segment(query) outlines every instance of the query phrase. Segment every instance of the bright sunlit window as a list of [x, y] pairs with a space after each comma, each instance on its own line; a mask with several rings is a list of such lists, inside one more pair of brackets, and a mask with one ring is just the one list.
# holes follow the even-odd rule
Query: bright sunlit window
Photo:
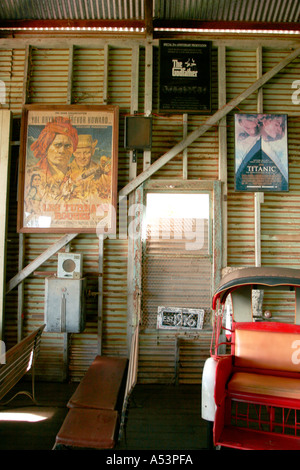
[[147, 208], [146, 212], [147, 222], [151, 221], [151, 219], [164, 218], [184, 218], [207, 219], [209, 218], [209, 194], [177, 194], [173, 193], [169, 194], [165, 193], [147, 193]]
[[185, 251], [200, 250], [207, 252], [209, 251], [209, 233], [209, 194], [199, 193], [192, 193], [187, 194], [183, 193], [147, 193], [146, 219], [143, 225], [143, 240], [167, 240], [174, 241], [179, 246], [182, 241]]

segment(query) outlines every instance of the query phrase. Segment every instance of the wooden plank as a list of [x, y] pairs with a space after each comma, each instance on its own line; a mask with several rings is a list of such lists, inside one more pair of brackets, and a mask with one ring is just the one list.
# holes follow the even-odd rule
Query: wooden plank
[[103, 321], [103, 278], [104, 266], [103, 262], [104, 256], [104, 240], [103, 235], [99, 235], [99, 242], [98, 269], [99, 273], [98, 280], [98, 310], [97, 333], [97, 352], [100, 356], [102, 353], [102, 343]]
[[103, 104], [106, 105], [108, 104], [108, 74], [109, 54], [109, 46], [110, 45], [106, 44], [104, 46], [104, 67], [103, 86]]
[[74, 53], [74, 46], [70, 46], [69, 51], [69, 56], [68, 75], [68, 79], [67, 98], [67, 104], [72, 104], [72, 98], [73, 78], [73, 73]]
[[[132, 58], [131, 73], [132, 77], [131, 84], [131, 105], [130, 110], [131, 114], [135, 114], [138, 110], [138, 94], [139, 72], [139, 48], [140, 47], [136, 46], [132, 48]], [[136, 150], [130, 150], [129, 155], [130, 153], [129, 172], [129, 179], [132, 180], [136, 177], [137, 173], [137, 165]]]
[[[219, 122], [219, 179], [223, 182], [222, 207], [223, 235], [222, 233], [223, 253], [223, 267], [227, 266], [227, 201], [228, 191], [227, 176], [228, 172], [227, 163], [227, 120], [225, 115]], [[218, 99], [219, 109], [226, 105], [226, 46], [218, 46]]]
[[153, 175], [158, 170], [195, 141], [198, 138], [240, 104], [244, 100], [260, 88], [292, 61], [300, 55], [300, 48], [297, 48], [290, 54], [270, 70], [264, 74], [261, 78], [257, 79], [254, 83], [240, 94], [234, 98], [222, 108], [221, 108], [213, 115], [206, 120], [204, 124], [199, 127], [158, 159], [148, 168], [141, 173], [133, 180], [126, 185], [119, 193], [121, 196], [125, 196], [130, 193], [142, 183]]
[[1, 110], [0, 113], [0, 218], [1, 222], [0, 235], [0, 307], [0, 337], [1, 339], [3, 334], [4, 318], [5, 289], [6, 265], [6, 241], [7, 225], [8, 203], [8, 194], [10, 154], [11, 117], [11, 111], [7, 110]]
[[[183, 179], [188, 179], [188, 152], [186, 147], [183, 152]], [[186, 138], [187, 134], [188, 126], [188, 114], [183, 114], [183, 138]]]
[[[254, 195], [254, 207], [255, 229], [255, 264], [257, 267], [261, 266], [261, 205], [264, 201], [264, 193], [256, 192]], [[257, 57], [257, 78], [259, 79], [262, 75], [262, 48], [263, 47], [259, 46], [256, 51]], [[263, 91], [261, 88], [258, 92], [257, 101], [257, 113], [263, 113]]]
[[[144, 104], [144, 111], [146, 116], [150, 116], [152, 112], [153, 90], [153, 46], [150, 40], [145, 47], [145, 81]], [[151, 164], [151, 150], [144, 150], [143, 155], [143, 170], [147, 169]]]
[[[23, 332], [23, 322], [24, 300], [24, 285], [25, 284], [21, 283], [18, 286], [18, 298], [17, 325], [17, 334], [18, 342], [22, 340]], [[21, 233], [19, 233], [19, 248], [18, 267], [19, 273], [23, 268], [24, 261], [25, 255], [25, 234]]]
[[52, 245], [46, 250], [38, 257], [32, 262], [24, 268], [7, 283], [6, 293], [8, 293], [21, 282], [27, 277], [31, 274], [53, 255], [67, 244], [77, 236], [77, 234], [69, 234], [62, 237], [56, 242]]

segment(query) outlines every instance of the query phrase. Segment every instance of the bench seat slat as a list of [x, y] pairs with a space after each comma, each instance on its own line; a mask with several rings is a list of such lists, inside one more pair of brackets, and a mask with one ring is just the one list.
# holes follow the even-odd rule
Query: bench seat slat
[[121, 388], [128, 361], [127, 358], [123, 358], [102, 356], [96, 356], [96, 357], [67, 404], [68, 408], [84, 408], [101, 409], [114, 410], [117, 404], [120, 390]]
[[118, 413], [114, 410], [100, 410], [76, 408], [69, 409], [69, 411], [56, 437], [56, 446], [61, 445], [82, 448], [105, 449], [112, 449], [115, 445], [115, 439], [118, 423]]
[[5, 363], [0, 365], [0, 401], [17, 383], [31, 368], [34, 364], [34, 362], [39, 352], [42, 333], [45, 325], [43, 325], [30, 334], [10, 349], [9, 349], [5, 355]]
[[274, 397], [283, 397], [293, 399], [300, 399], [300, 379], [280, 376], [265, 375], [243, 372], [235, 372], [228, 384], [228, 388], [229, 394], [237, 394], [235, 393], [244, 394], [253, 394], [266, 395]]

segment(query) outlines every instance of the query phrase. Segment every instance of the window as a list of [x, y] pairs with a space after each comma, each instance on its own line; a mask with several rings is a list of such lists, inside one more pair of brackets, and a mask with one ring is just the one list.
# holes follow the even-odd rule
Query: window
[[143, 235], [142, 306], [142, 325], [146, 328], [156, 328], [157, 313], [160, 306], [186, 308], [209, 308], [211, 300], [211, 281], [212, 267], [211, 244], [211, 206], [209, 193], [168, 193], [148, 192], [146, 200], [146, 212]]

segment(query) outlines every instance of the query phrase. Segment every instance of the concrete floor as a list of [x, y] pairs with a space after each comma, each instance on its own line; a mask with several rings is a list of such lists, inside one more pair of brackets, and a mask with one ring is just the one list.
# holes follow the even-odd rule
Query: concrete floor
[[[131, 396], [127, 417], [125, 432], [116, 447], [116, 451], [135, 450], [164, 450], [168, 451], [199, 450], [206, 449], [206, 424], [201, 418], [200, 400], [201, 396], [200, 386], [195, 385], [137, 385]], [[27, 396], [19, 395], [6, 406], [0, 408], [0, 450], [51, 450], [54, 445], [56, 435], [68, 411], [66, 404], [78, 384], [46, 383], [36, 383], [35, 391], [38, 405], [34, 405]], [[22, 389], [30, 390], [30, 383], [24, 382], [14, 388], [13, 394]], [[5, 399], [11, 398], [9, 394]]]

